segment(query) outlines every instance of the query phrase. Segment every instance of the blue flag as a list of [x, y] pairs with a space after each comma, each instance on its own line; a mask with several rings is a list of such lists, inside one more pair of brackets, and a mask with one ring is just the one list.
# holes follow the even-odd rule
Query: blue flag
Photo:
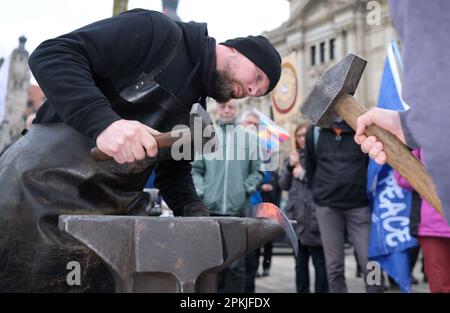
[[[411, 292], [411, 264], [408, 249], [417, 246], [417, 240], [410, 236], [409, 229], [412, 198], [411, 192], [400, 187], [395, 180], [393, 169], [388, 165], [379, 165], [372, 160], [369, 161], [367, 186], [372, 215], [372, 222], [368, 254], [370, 260], [378, 262], [383, 270], [397, 282], [402, 292]], [[409, 108], [401, 97], [401, 81], [400, 77], [402, 68], [401, 58], [396, 43], [392, 42], [389, 46], [384, 68], [377, 107], [393, 110], [405, 110]]]

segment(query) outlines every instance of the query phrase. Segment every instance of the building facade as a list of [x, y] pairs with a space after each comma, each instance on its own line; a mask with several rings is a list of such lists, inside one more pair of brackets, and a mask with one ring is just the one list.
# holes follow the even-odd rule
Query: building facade
[[300, 97], [305, 96], [311, 89], [317, 80], [330, 66], [350, 53], [361, 56], [368, 61], [364, 74], [360, 82], [356, 95], [357, 99], [370, 108], [375, 105], [378, 97], [379, 86], [385, 60], [387, 47], [392, 40], [398, 40], [389, 15], [389, 8], [386, 0], [371, 1], [365, 0], [290, 0], [291, 12], [290, 19], [279, 28], [265, 34], [282, 54], [286, 55], [293, 51], [297, 53], [297, 65], [300, 75]]
[[[278, 28], [263, 34], [271, 41], [283, 57], [296, 51], [296, 64], [298, 76], [298, 95], [300, 102], [306, 97], [322, 74], [335, 63], [351, 52], [367, 60], [368, 62], [355, 96], [365, 107], [371, 107], [376, 105], [387, 48], [390, 42], [398, 39], [397, 35], [391, 21], [387, 0], [288, 0], [290, 4], [290, 18]], [[261, 98], [248, 98], [242, 101], [244, 109], [254, 107], [272, 117], [272, 97], [269, 95]], [[290, 123], [300, 122], [302, 118], [299, 113]], [[285, 143], [284, 149], [289, 151], [290, 145]]]

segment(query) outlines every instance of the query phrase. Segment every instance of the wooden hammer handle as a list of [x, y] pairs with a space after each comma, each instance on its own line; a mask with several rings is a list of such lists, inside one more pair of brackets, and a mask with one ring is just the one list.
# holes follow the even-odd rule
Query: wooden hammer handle
[[[383, 149], [387, 157], [387, 163], [401, 174], [423, 198], [427, 200], [438, 212], [444, 215], [440, 200], [437, 195], [434, 183], [422, 164], [415, 158], [407, 147], [394, 135], [386, 130], [381, 128], [374, 124], [368, 126], [365, 133], [367, 136], [374, 135], [383, 143]], [[336, 102], [336, 108], [339, 115], [355, 130], [357, 125], [357, 118], [368, 110], [365, 107], [357, 102], [353, 96], [349, 95], [344, 95]]]
[[[185, 129], [175, 132], [177, 133], [168, 132], [153, 136], [158, 144], [158, 149], [166, 148], [170, 147], [177, 141], [181, 138], [186, 135], [190, 135], [189, 129]], [[90, 150], [90, 154], [93, 159], [97, 161], [105, 161], [113, 158], [96, 147], [95, 147]]]

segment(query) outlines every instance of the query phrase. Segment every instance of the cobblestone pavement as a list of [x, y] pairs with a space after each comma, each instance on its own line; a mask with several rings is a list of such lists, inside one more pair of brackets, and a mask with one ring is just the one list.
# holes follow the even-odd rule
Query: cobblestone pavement
[[[293, 255], [274, 255], [272, 258], [272, 265], [270, 271], [270, 275], [267, 277], [261, 277], [256, 279], [256, 293], [292, 293], [296, 292], [295, 283], [295, 263]], [[345, 267], [345, 271], [347, 286], [350, 293], [358, 293], [365, 292], [364, 283], [362, 278], [356, 278], [356, 262], [353, 253], [353, 249], [346, 249]], [[421, 262], [418, 260], [413, 272], [419, 283], [415, 285], [412, 285], [412, 292], [424, 293], [429, 292], [428, 284], [423, 282], [423, 275], [421, 272]], [[310, 259], [310, 274], [311, 290], [314, 291], [314, 270]], [[389, 289], [385, 292], [399, 292], [399, 290]]]

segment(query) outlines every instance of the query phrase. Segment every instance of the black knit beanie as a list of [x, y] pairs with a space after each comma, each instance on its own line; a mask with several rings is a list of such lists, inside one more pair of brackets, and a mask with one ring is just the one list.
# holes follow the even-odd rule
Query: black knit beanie
[[249, 59], [265, 73], [269, 80], [269, 87], [266, 94], [273, 90], [279, 81], [281, 73], [281, 57], [277, 51], [269, 41], [268, 39], [262, 36], [249, 36], [244, 38], [242, 37], [231, 39], [220, 44], [234, 48]]

